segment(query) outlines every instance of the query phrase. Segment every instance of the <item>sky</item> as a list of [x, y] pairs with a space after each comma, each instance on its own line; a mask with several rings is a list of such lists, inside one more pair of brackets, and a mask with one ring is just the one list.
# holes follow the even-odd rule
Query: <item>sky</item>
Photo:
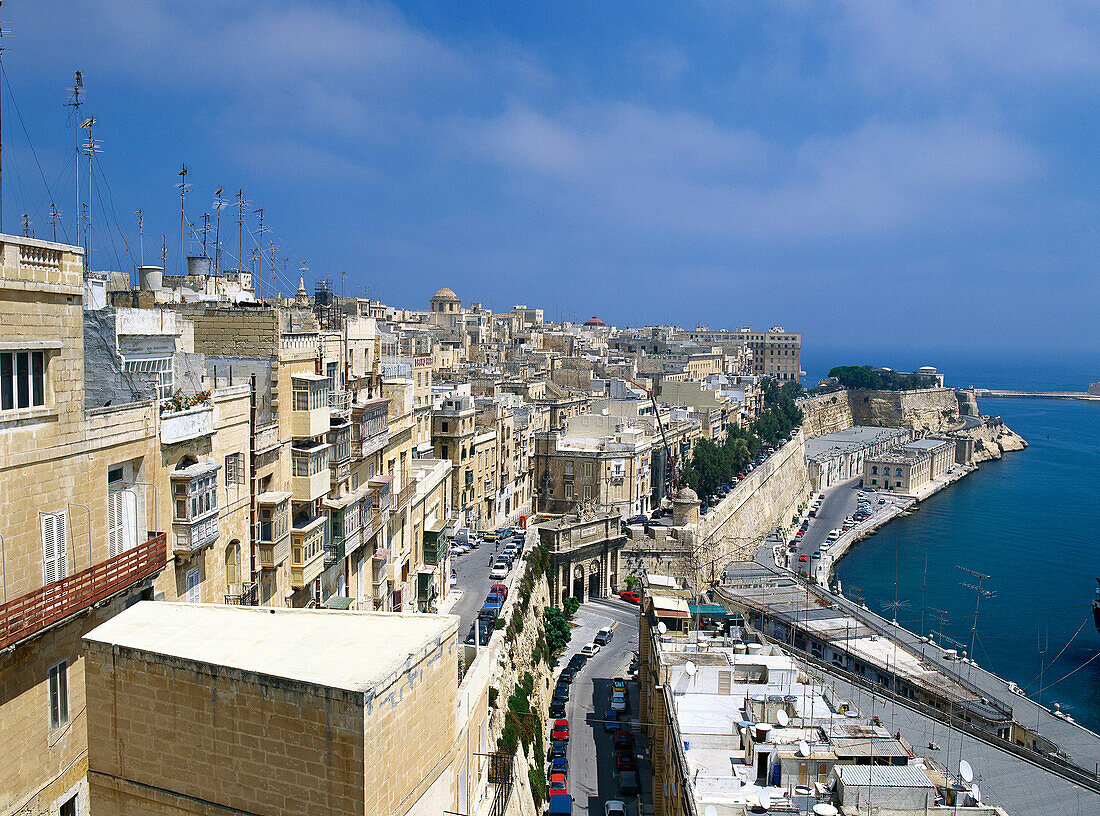
[[[246, 265], [260, 207], [276, 250], [266, 253], [264, 295], [295, 289], [303, 263], [307, 288], [328, 274], [336, 290], [423, 310], [439, 286], [502, 311], [519, 302], [544, 308], [549, 319], [584, 320], [594, 314], [619, 327], [671, 322], [686, 327], [784, 326], [818, 349], [970, 349], [1057, 356], [1100, 346], [1100, 237], [1100, 4], [1093, 2], [716, 2], [341, 2], [185, 3], [153, 0], [10, 0], [4, 4], [3, 211], [5, 232], [21, 232], [25, 212], [37, 237], [51, 238], [50, 201], [61, 211], [57, 238], [72, 241], [75, 228], [73, 70], [83, 73], [81, 118], [94, 116], [91, 213], [92, 268], [127, 268], [159, 261], [163, 234], [169, 272], [180, 264], [179, 167], [189, 167], [186, 218], [200, 228], [220, 186], [229, 202], [242, 189], [247, 217], [242, 241]], [[223, 267], [237, 266], [238, 232], [233, 203], [221, 212]], [[189, 232], [183, 254], [201, 254], [201, 235]], [[87, 164], [82, 158], [80, 183], [87, 201]]]

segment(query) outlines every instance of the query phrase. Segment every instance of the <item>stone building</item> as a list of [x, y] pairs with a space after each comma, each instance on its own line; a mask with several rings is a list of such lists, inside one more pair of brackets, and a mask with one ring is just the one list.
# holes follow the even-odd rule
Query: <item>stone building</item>
[[582, 602], [591, 598], [608, 597], [618, 590], [620, 577], [619, 551], [626, 540], [621, 528], [621, 518], [618, 514], [583, 511], [578, 515], [565, 516], [551, 523], [539, 527], [540, 543], [549, 550], [549, 582], [551, 603], [558, 608], [566, 597], [573, 597]]
[[677, 333], [677, 338], [706, 344], [745, 348], [751, 351], [751, 370], [746, 373], [770, 377], [782, 381], [799, 380], [801, 376], [800, 360], [801, 334], [787, 331], [780, 325], [763, 332], [753, 332], [750, 326], [734, 331], [699, 329]]
[[487, 685], [474, 705], [459, 700], [457, 618], [448, 616], [277, 609], [249, 609], [146, 602], [133, 607], [87, 634], [89, 764], [88, 783], [92, 812], [99, 814], [171, 813], [175, 814], [246, 813], [407, 814], [469, 811], [472, 791], [485, 788]]
[[863, 486], [912, 495], [930, 481], [940, 477], [955, 464], [956, 442], [952, 440], [927, 438], [916, 440], [894, 448], [880, 455], [866, 458], [863, 467]]
[[909, 440], [913, 433], [907, 428], [888, 428], [865, 426], [854, 426], [844, 430], [828, 433], [806, 440], [806, 461], [812, 491], [823, 490], [841, 482], [862, 476], [865, 458], [877, 456]]

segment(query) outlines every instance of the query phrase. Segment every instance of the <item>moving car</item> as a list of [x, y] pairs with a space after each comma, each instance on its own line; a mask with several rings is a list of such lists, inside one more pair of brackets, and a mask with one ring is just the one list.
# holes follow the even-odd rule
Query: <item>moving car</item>
[[551, 733], [551, 739], [562, 739], [568, 741], [569, 737], [569, 731], [568, 720], [563, 718], [554, 720]]
[[644, 515], [636, 515], [627, 519], [625, 523], [629, 525], [638, 524], [645, 524], [649, 519]]
[[596, 655], [600, 650], [600, 645], [594, 642], [587, 643], [579, 650], [579, 654], [583, 654], [586, 658]]
[[610, 800], [605, 803], [605, 816], [626, 816], [627, 813], [625, 803], [620, 800]]
[[813, 560], [814, 559], [820, 559], [821, 557], [821, 552], [819, 551], [815, 551], [812, 555]]
[[594, 637], [594, 643], [595, 643], [601, 646], [607, 645], [613, 638], [613, 628], [609, 627], [608, 628], [600, 629]]
[[799, 555], [799, 560], [800, 562], [804, 562], [808, 561], [808, 556], [804, 553], [803, 553]]

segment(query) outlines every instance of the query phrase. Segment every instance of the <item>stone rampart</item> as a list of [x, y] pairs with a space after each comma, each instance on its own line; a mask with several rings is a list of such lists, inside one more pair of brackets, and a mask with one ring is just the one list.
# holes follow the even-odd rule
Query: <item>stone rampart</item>
[[953, 388], [934, 388], [907, 391], [866, 390], [841, 390], [804, 399], [798, 403], [803, 412], [803, 431], [807, 438], [847, 429], [855, 425], [886, 427], [907, 427], [922, 435], [947, 433], [957, 428], [961, 402]]
[[799, 401], [798, 406], [803, 410], [803, 419], [802, 426], [805, 437], [810, 438], [850, 428], [854, 423], [846, 389], [838, 391], [807, 398]]
[[725, 565], [734, 560], [751, 559], [755, 550], [773, 527], [788, 525], [792, 517], [808, 499], [810, 487], [805, 460], [804, 437], [800, 430], [795, 437], [739, 483], [735, 489], [705, 516], [695, 531], [697, 580], [703, 585], [720, 576]]

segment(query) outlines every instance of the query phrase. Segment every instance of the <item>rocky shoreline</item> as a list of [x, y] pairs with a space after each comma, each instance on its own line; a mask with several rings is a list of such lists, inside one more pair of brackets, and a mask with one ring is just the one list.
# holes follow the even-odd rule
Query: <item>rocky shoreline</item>
[[976, 463], [1000, 459], [1004, 453], [1023, 450], [1028, 447], [1028, 442], [1005, 425], [1000, 418], [984, 418], [983, 424], [976, 427], [957, 432], [956, 436], [973, 438], [975, 442], [974, 461]]

